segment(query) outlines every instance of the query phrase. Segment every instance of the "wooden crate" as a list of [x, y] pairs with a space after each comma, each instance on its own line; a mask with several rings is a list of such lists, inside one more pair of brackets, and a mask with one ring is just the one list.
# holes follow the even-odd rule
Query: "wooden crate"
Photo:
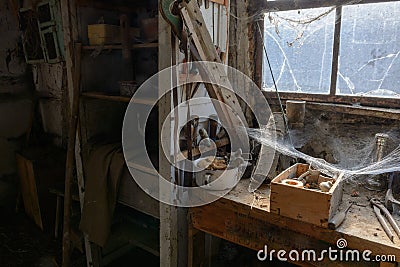
[[[280, 174], [271, 181], [270, 202], [270, 211], [277, 214], [317, 225], [323, 227], [327, 227], [328, 222], [331, 217], [334, 216], [341, 201], [343, 192], [343, 174], [340, 174], [329, 192], [324, 192], [317, 190], [295, 187], [281, 183], [282, 180], [298, 177], [309, 169], [309, 164], [295, 164]], [[325, 181], [329, 180], [334, 181], [334, 179], [318, 176], [319, 181]]]
[[[101, 24], [93, 24], [88, 26], [88, 31], [89, 45], [115, 44], [119, 44], [122, 42], [121, 33], [121, 27], [117, 25]], [[130, 37], [131, 39], [140, 37], [140, 29], [131, 27], [130, 30]]]

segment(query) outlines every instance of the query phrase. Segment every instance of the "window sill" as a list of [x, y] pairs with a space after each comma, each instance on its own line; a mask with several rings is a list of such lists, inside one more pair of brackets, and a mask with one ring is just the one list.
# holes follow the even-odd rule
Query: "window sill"
[[[313, 110], [321, 110], [349, 114], [353, 115], [368, 116], [387, 119], [400, 120], [400, 99], [374, 98], [366, 98], [350, 96], [340, 96], [318, 95], [299, 93], [279, 93], [283, 102], [286, 100], [303, 100], [307, 102], [306, 107]], [[267, 98], [270, 104], [277, 104], [278, 102], [277, 97], [275, 92], [264, 92], [264, 94]]]

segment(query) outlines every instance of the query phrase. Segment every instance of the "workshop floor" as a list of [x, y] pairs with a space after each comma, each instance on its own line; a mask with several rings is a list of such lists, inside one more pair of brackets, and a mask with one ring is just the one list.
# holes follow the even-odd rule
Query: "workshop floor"
[[[1, 216], [0, 227], [0, 266], [9, 267], [17, 266], [44, 267], [54, 267], [61, 266], [61, 261], [62, 249], [61, 238], [55, 239], [53, 233], [41, 231], [25, 214], [22, 207], [20, 212], [15, 213], [16, 185], [11, 185], [0, 179], [0, 212]], [[271, 262], [259, 262], [256, 256], [256, 252], [234, 244], [222, 240], [219, 249], [219, 253], [209, 261], [211, 267], [247, 267], [270, 266], [286, 267], [293, 266], [291, 264], [277, 261]], [[159, 259], [151, 254], [139, 248], [134, 248], [127, 254], [111, 263], [110, 267], [140, 266], [153, 267], [160, 266]], [[75, 249], [71, 258], [72, 260], [71, 266], [76, 267], [82, 267], [86, 266], [86, 262], [85, 255]]]
[[[2, 215], [2, 219], [0, 223], [0, 252], [1, 266], [7, 267], [20, 266], [28, 266], [55, 267], [60, 265], [61, 261], [61, 240], [57, 240], [52, 237], [50, 233], [42, 232], [23, 212], [17, 213], [10, 209], [6, 208], [0, 206], [0, 212]], [[291, 264], [279, 262], [262, 263], [257, 261], [255, 252], [226, 242], [218, 256], [212, 260], [211, 266], [222, 267], [226, 266], [235, 267], [282, 266], [292, 266]], [[146, 263], [146, 267], [153, 267], [159, 266], [159, 259], [140, 249], [133, 249], [130, 253], [113, 262], [110, 266], [137, 266], [136, 263]], [[86, 263], [84, 255], [75, 250], [72, 256], [72, 266], [77, 267], [84, 267]]]
[[[17, 213], [10, 209], [6, 208], [0, 206], [0, 211], [2, 219], [0, 223], [0, 257], [1, 261], [0, 265], [5, 267], [24, 266], [53, 267], [60, 266], [62, 253], [61, 240], [54, 239], [50, 233], [42, 232], [23, 212]], [[135, 266], [134, 263], [145, 262], [147, 267], [159, 266], [159, 259], [140, 249], [133, 249], [130, 253], [110, 264], [111, 267], [116, 266]], [[86, 266], [85, 255], [76, 250], [73, 253], [71, 266], [78, 267], [82, 267]]]

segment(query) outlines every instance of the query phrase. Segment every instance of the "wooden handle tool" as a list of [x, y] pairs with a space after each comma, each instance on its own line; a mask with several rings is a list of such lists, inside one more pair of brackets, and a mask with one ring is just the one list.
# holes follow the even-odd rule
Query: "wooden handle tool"
[[343, 222], [345, 219], [346, 215], [348, 211], [354, 203], [350, 203], [350, 204], [345, 210], [341, 211], [336, 214], [335, 215], [328, 223], [328, 228], [332, 230], [334, 230], [338, 228]]

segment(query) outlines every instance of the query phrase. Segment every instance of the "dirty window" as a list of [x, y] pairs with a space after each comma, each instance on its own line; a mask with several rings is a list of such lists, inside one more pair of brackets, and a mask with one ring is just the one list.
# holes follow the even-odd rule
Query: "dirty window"
[[[277, 85], [279, 91], [284, 92], [323, 93], [328, 93], [330, 88], [335, 19], [335, 8], [315, 8], [313, 9], [307, 9], [266, 13], [264, 20], [264, 40], [271, 64], [272, 69]], [[263, 65], [263, 88], [268, 91], [275, 90], [265, 55], [264, 54]]]
[[400, 81], [399, 77], [400, 69], [400, 2], [391, 2], [389, 3], [369, 4], [346, 6], [342, 7], [342, 23], [340, 43], [339, 64], [339, 68], [337, 82], [337, 94], [370, 96], [391, 97], [400, 97]]

